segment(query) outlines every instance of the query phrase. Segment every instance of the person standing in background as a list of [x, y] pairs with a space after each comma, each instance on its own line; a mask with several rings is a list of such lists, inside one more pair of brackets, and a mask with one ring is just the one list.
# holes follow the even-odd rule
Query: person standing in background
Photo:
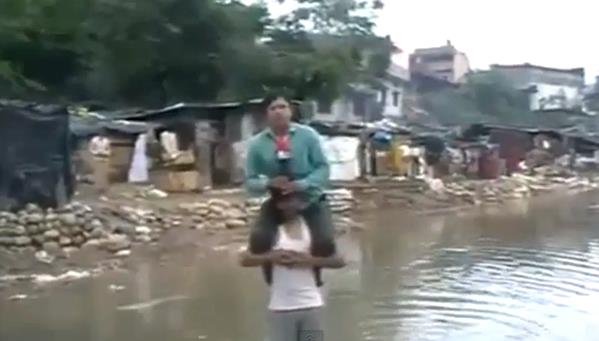
[[103, 134], [98, 135], [93, 137], [89, 143], [89, 149], [94, 161], [94, 183], [99, 195], [107, 192], [109, 184], [110, 155], [111, 155], [110, 139]]

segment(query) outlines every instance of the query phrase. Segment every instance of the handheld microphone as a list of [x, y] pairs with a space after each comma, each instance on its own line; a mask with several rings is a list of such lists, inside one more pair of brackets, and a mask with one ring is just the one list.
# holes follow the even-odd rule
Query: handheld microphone
[[285, 160], [290, 158], [291, 157], [290, 152], [290, 146], [289, 137], [290, 136], [287, 135], [283, 136], [277, 136], [275, 140], [276, 151], [277, 159], [280, 160]]
[[291, 151], [290, 140], [288, 135], [283, 136], [277, 136], [275, 139], [275, 145], [276, 157], [279, 163], [280, 169], [280, 175], [285, 176], [292, 180], [292, 175], [290, 167]]

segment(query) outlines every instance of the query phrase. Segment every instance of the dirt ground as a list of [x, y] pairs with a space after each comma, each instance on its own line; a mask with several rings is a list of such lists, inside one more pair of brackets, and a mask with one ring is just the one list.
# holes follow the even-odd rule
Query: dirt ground
[[204, 193], [192, 193], [188, 192], [178, 193], [167, 193], [167, 198], [157, 198], [145, 194], [149, 189], [154, 188], [150, 185], [137, 185], [124, 183], [111, 185], [107, 192], [100, 196], [92, 186], [85, 184], [79, 184], [74, 199], [80, 201], [92, 204], [107, 202], [114, 204], [120, 203], [130, 205], [138, 204], [143, 205], [148, 205], [152, 207], [170, 209], [175, 209], [179, 204], [216, 198], [224, 199], [229, 201], [242, 203], [247, 198], [242, 188], [227, 188], [217, 189]]

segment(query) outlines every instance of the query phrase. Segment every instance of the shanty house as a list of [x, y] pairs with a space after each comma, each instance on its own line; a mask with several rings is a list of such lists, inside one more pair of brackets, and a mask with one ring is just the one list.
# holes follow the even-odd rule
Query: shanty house
[[157, 127], [155, 131], [158, 138], [165, 131], [175, 133], [179, 150], [189, 152], [193, 160], [192, 164], [185, 166], [185, 170], [197, 178], [197, 183], [193, 189], [200, 190], [217, 186], [226, 186], [241, 181], [238, 169], [242, 168], [243, 158], [236, 154], [243, 153], [235, 148], [243, 143], [266, 126], [266, 118], [261, 107], [261, 98], [244, 102], [212, 103], [181, 103], [158, 110], [149, 111], [128, 115], [125, 119], [149, 123]]
[[89, 143], [92, 138], [97, 135], [102, 135], [107, 137], [110, 141], [111, 154], [109, 158], [109, 172], [107, 176], [110, 183], [120, 183], [127, 182], [133, 156], [136, 141], [139, 135], [149, 132], [150, 126], [144, 123], [121, 120], [112, 120], [110, 114], [103, 115], [101, 114], [91, 113], [83, 116], [72, 115], [70, 119], [70, 127], [71, 143], [73, 150], [73, 161], [77, 175], [81, 177], [86, 177], [93, 173], [93, 169], [96, 165], [89, 149]]
[[44, 207], [55, 207], [63, 205], [68, 201], [74, 192], [74, 178], [71, 166], [69, 136], [69, 114], [65, 107], [46, 105], [40, 105], [16, 102], [1, 102], [0, 107], [0, 161], [0, 209], [5, 210], [18, 209], [29, 203], [34, 203]]

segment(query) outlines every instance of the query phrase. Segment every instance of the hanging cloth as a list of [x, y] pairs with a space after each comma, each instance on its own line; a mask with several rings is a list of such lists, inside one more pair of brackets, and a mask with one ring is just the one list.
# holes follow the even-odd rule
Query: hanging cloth
[[148, 162], [148, 158], [146, 152], [146, 134], [140, 134], [136, 141], [133, 158], [130, 168], [128, 176], [128, 181], [132, 183], [140, 183], [147, 182], [149, 178], [148, 171], [149, 166]]

